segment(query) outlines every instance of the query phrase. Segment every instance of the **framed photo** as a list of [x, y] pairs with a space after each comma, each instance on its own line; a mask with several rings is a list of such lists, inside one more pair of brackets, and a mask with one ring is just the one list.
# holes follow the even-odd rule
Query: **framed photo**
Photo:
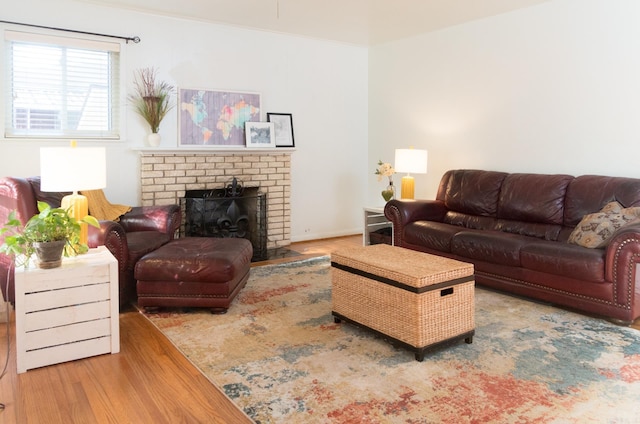
[[275, 147], [274, 124], [267, 122], [245, 122], [246, 142], [246, 148], [271, 148]]
[[275, 133], [275, 143], [276, 147], [294, 147], [294, 140], [292, 120], [292, 115], [285, 113], [267, 113], [267, 121], [274, 123]]
[[260, 121], [261, 94], [257, 93], [181, 88], [178, 93], [178, 120], [179, 130], [178, 145], [197, 147], [207, 146], [214, 147], [245, 146], [245, 121]]

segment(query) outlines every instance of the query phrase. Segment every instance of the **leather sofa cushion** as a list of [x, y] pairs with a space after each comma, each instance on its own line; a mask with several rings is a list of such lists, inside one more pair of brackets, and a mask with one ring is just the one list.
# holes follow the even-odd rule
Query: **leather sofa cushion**
[[495, 216], [497, 210], [498, 198], [503, 181], [507, 174], [493, 171], [467, 170], [455, 170], [449, 176], [444, 200], [447, 208], [453, 211], [461, 212], [466, 214], [484, 216]]
[[170, 240], [170, 236], [167, 234], [155, 231], [140, 231], [136, 232], [127, 232], [126, 234], [129, 253], [129, 264], [135, 265], [138, 260], [148, 253], [153, 251], [166, 244]]
[[558, 242], [536, 241], [525, 245], [521, 249], [520, 254], [522, 266], [528, 269], [556, 275], [560, 275], [580, 280], [599, 282], [605, 282], [605, 249], [587, 249], [579, 246]]
[[461, 227], [438, 222], [430, 221], [417, 221], [406, 225], [404, 232], [404, 238], [407, 243], [423, 246], [426, 248], [442, 252], [451, 252], [451, 238], [457, 233], [465, 229]]
[[495, 230], [497, 225], [497, 220], [492, 217], [480, 216], [451, 211], [448, 211], [443, 220], [445, 223], [469, 229], [490, 230]]
[[624, 208], [640, 206], [640, 179], [636, 179], [619, 177], [611, 177], [588, 175], [577, 177], [569, 184], [565, 202], [565, 225], [569, 227], [575, 227], [582, 219], [585, 215], [593, 213], [600, 210], [608, 203], [615, 201], [619, 202]]
[[506, 220], [497, 220], [495, 230], [497, 230], [509, 233], [523, 235], [548, 240], [556, 241], [563, 227], [559, 225], [538, 223]]
[[568, 175], [515, 174], [511, 174], [505, 178], [500, 195], [497, 216], [502, 219], [509, 220], [561, 225], [564, 218], [564, 202], [567, 188], [573, 177]]
[[532, 239], [528, 237], [496, 231], [479, 231], [471, 230], [469, 231], [461, 231], [454, 235], [451, 242], [451, 253], [466, 258], [504, 265], [511, 266], [520, 266], [520, 249]]

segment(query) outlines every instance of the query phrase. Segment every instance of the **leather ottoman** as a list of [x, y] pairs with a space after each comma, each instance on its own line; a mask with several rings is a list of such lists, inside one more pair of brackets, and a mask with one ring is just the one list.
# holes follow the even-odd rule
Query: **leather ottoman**
[[250, 241], [240, 238], [221, 238], [190, 237], [173, 240], [143, 257], [137, 262], [134, 272], [137, 284], [138, 305], [149, 312], [160, 307], [195, 307], [210, 308], [213, 313], [225, 313], [233, 300], [248, 280], [253, 249]]

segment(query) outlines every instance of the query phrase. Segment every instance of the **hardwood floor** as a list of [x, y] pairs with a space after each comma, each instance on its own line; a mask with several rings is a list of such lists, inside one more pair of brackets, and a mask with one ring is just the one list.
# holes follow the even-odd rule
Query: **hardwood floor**
[[[0, 413], [0, 424], [13, 423], [210, 423], [240, 424], [252, 422], [235, 405], [206, 378], [158, 331], [132, 306], [120, 313], [121, 352], [114, 355], [104, 355], [31, 370], [22, 374], [16, 374], [15, 352], [15, 336], [11, 333], [11, 346], [6, 375], [0, 379], [0, 401], [6, 405]], [[362, 244], [361, 235], [296, 243], [289, 247], [298, 254], [283, 251], [281, 257], [258, 263], [253, 266], [297, 260], [302, 258], [326, 255], [337, 249]], [[6, 325], [0, 323], [0, 369], [4, 363], [6, 348]], [[632, 326], [640, 331], [640, 318]]]

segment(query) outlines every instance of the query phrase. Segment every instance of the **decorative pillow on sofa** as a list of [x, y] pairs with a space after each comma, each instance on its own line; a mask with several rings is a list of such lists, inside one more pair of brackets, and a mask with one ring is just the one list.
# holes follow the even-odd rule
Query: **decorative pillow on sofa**
[[41, 191], [41, 179], [39, 175], [35, 177], [28, 177], [27, 179], [32, 187], [37, 201], [43, 201], [49, 204], [53, 208], [59, 208], [61, 204], [62, 198], [68, 195], [73, 193], [71, 192], [45, 192]]
[[570, 243], [589, 248], [601, 248], [606, 246], [616, 230], [626, 225], [640, 220], [640, 207], [625, 208], [617, 202], [611, 202], [604, 206], [602, 210], [596, 213], [585, 215], [569, 236], [568, 243]]

